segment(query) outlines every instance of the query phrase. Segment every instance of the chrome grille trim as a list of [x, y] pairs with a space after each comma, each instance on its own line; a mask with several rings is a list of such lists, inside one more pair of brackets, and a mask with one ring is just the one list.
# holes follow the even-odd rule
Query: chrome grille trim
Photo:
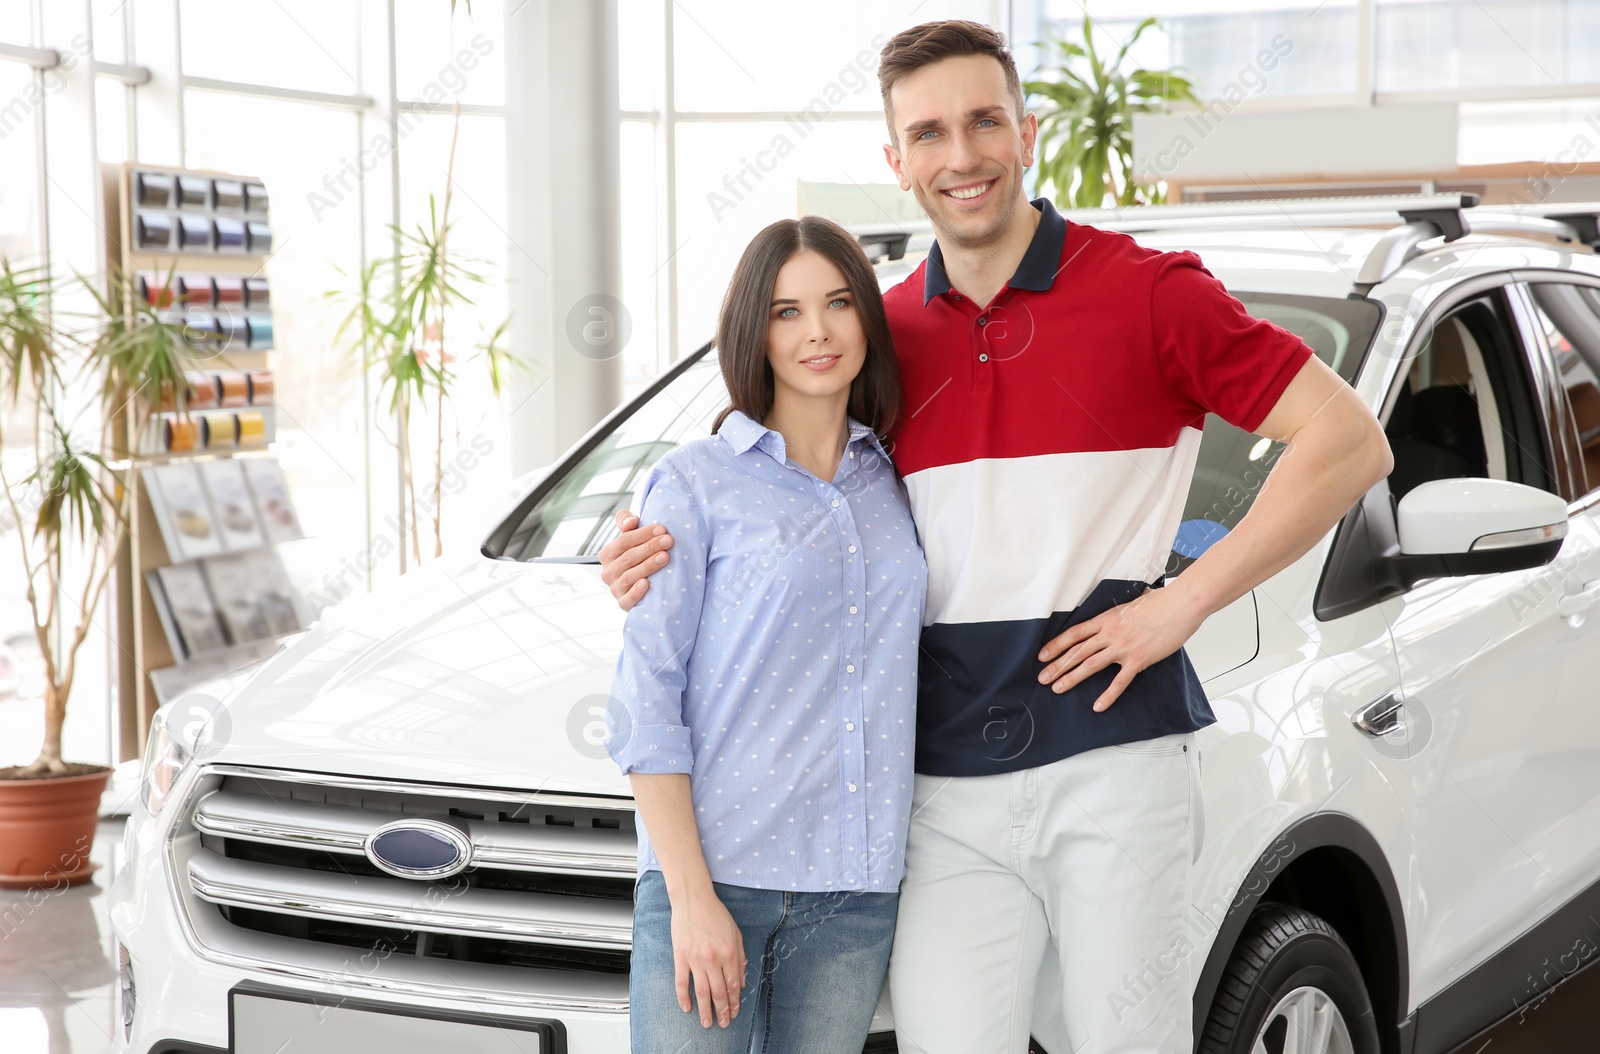
[[[207, 795], [196, 808], [192, 822], [202, 834], [362, 856], [366, 837], [384, 822], [397, 818], [396, 814], [321, 803], [287, 800], [221, 789]], [[538, 827], [468, 820], [467, 825], [473, 845], [473, 866], [591, 876], [631, 876], [636, 873], [636, 843], [631, 831], [617, 830]]]
[[631, 945], [632, 906], [624, 901], [475, 889], [450, 892], [440, 885], [396, 879], [346, 875], [240, 861], [207, 854], [188, 861], [188, 881], [197, 896], [212, 903], [341, 921], [397, 926], [410, 930], [531, 941], [579, 947], [626, 949]]
[[475, 799], [487, 802], [525, 804], [567, 808], [617, 811], [632, 814], [636, 806], [631, 798], [570, 794], [560, 792], [489, 788], [366, 778], [341, 775], [228, 764], [216, 764], [206, 767], [209, 773], [220, 776], [236, 776], [272, 782], [289, 782], [370, 792], [435, 797]]
[[[234, 925], [219, 906], [199, 898], [190, 882], [190, 861], [234, 863], [271, 869], [280, 865], [232, 859], [220, 852], [222, 840], [242, 836], [204, 833], [196, 823], [197, 807], [231, 780], [256, 781], [285, 789], [285, 796], [264, 798], [273, 788], [257, 785], [239, 793], [277, 801], [316, 805], [341, 798], [352, 804], [328, 806], [361, 812], [370, 794], [379, 820], [412, 813], [411, 797], [422, 806], [460, 804], [467, 813], [491, 813], [467, 802], [495, 803], [503, 807], [499, 823], [489, 818], [487, 828], [547, 830], [558, 836], [618, 838], [617, 830], [507, 822], [505, 813], [536, 815], [542, 807], [547, 817], [618, 816], [621, 838], [633, 838], [633, 800], [622, 797], [492, 789], [364, 778], [227, 763], [201, 763], [181, 773], [161, 826], [166, 863], [162, 874], [188, 945], [204, 960], [258, 975], [319, 984], [338, 990], [421, 997], [478, 1008], [490, 1004], [547, 1015], [578, 1013], [626, 1014], [629, 1005], [627, 973], [405, 953], [364, 954], [362, 948]], [[602, 946], [565, 945], [575, 953], [615, 956], [631, 945], [631, 904], [626, 897], [609, 901], [626, 912], [626, 940]], [[325, 852], [336, 853], [354, 830], [336, 825]], [[283, 823], [255, 831], [263, 842], [286, 834]], [[292, 838], [279, 844], [304, 850], [320, 848]], [[284, 866], [298, 878], [315, 869]], [[300, 801], [301, 787], [311, 797], [324, 797], [324, 802]], [[603, 872], [616, 882], [608, 852]], [[563, 946], [544, 941], [527, 942], [530, 948]], [[543, 895], [592, 903], [586, 896]], [[579, 854], [568, 853], [566, 863], [573, 864]], [[403, 886], [423, 884], [392, 879]], [[346, 875], [322, 872], [342, 881]], [[476, 892], [513, 892], [482, 888]], [[483, 933], [483, 939], [506, 941]], [[322, 920], [336, 926], [349, 923]]]

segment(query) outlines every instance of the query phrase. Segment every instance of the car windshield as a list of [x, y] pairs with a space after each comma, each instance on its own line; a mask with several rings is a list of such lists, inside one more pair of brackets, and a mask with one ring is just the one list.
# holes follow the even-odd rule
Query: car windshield
[[[689, 440], [709, 434], [711, 422], [728, 401], [714, 354], [703, 350], [692, 363], [653, 394], [641, 398], [623, 418], [532, 493], [512, 515], [517, 525], [507, 533], [504, 525], [490, 537], [506, 539], [498, 548], [503, 558], [521, 560], [596, 560], [601, 547], [616, 535], [614, 512], [628, 506], [645, 471], [666, 452]], [[1208, 416], [1197, 464], [1168, 571], [1175, 575], [1233, 528], [1248, 510], [1283, 447]], [[1381, 308], [1371, 301], [1260, 293], [1236, 293], [1250, 312], [1295, 333], [1347, 381], [1354, 380], [1381, 319]]]

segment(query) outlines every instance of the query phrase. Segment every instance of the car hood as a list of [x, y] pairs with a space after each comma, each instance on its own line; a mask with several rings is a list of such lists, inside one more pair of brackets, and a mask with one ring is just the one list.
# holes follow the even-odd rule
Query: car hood
[[409, 780], [557, 791], [628, 795], [630, 786], [607, 754], [600, 738], [624, 618], [593, 565], [493, 561], [479, 556], [435, 564], [330, 610], [314, 627], [270, 659], [232, 694], [197, 755], [204, 761]]
[[[601, 736], [625, 617], [600, 579], [597, 564], [502, 562], [476, 556], [438, 562], [329, 610], [315, 626], [270, 658], [226, 695], [195, 755], [202, 761], [414, 781], [578, 793], [631, 795], [629, 783], [607, 754]], [[1253, 597], [1249, 594], [1209, 618], [1187, 647], [1203, 681], [1240, 666], [1257, 652], [1257, 625]]]

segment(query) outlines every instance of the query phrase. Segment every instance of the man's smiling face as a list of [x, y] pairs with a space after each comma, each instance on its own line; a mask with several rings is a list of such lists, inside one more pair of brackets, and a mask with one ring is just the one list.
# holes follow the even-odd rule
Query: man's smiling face
[[994, 244], [1018, 217], [1018, 208], [1027, 204], [1022, 191], [1022, 173], [1033, 161], [1038, 122], [1031, 112], [1018, 125], [1015, 99], [1008, 91], [1001, 64], [988, 55], [962, 55], [941, 60], [918, 69], [896, 81], [890, 91], [891, 117], [900, 143], [885, 146], [885, 154], [903, 190], [911, 190], [928, 215], [942, 244], [969, 249]]

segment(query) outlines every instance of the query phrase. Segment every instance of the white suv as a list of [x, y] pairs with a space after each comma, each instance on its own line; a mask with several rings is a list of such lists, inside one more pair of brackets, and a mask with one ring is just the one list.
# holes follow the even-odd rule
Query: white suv
[[[1152, 248], [1193, 250], [1254, 311], [1301, 335], [1380, 415], [1397, 468], [1310, 553], [1208, 621], [1188, 647], [1219, 721], [1200, 733], [1204, 806], [1188, 934], [1138, 975], [1104, 980], [1110, 1006], [1135, 1006], [1157, 984], [1193, 982], [1197, 1050], [1435, 1054], [1520, 1011], [1595, 957], [1600, 895], [1600, 627], [1588, 618], [1600, 595], [1600, 284], [1595, 207], [1492, 212], [1450, 196], [1143, 209], [1069, 217], [1127, 230]], [[705, 433], [725, 397], [712, 352], [702, 348], [592, 430], [487, 537], [481, 558], [437, 565], [335, 610], [222, 697], [188, 696], [159, 712], [110, 912], [123, 963], [122, 1051], [332, 1052], [379, 1040], [386, 1050], [625, 1052], [635, 821], [627, 786], [600, 743], [623, 616], [599, 579], [596, 555], [643, 470], [676, 444]], [[1280, 448], [1211, 420], [1169, 570], [1174, 576], [1244, 516]], [[894, 1050], [887, 1005], [867, 1050]]]

